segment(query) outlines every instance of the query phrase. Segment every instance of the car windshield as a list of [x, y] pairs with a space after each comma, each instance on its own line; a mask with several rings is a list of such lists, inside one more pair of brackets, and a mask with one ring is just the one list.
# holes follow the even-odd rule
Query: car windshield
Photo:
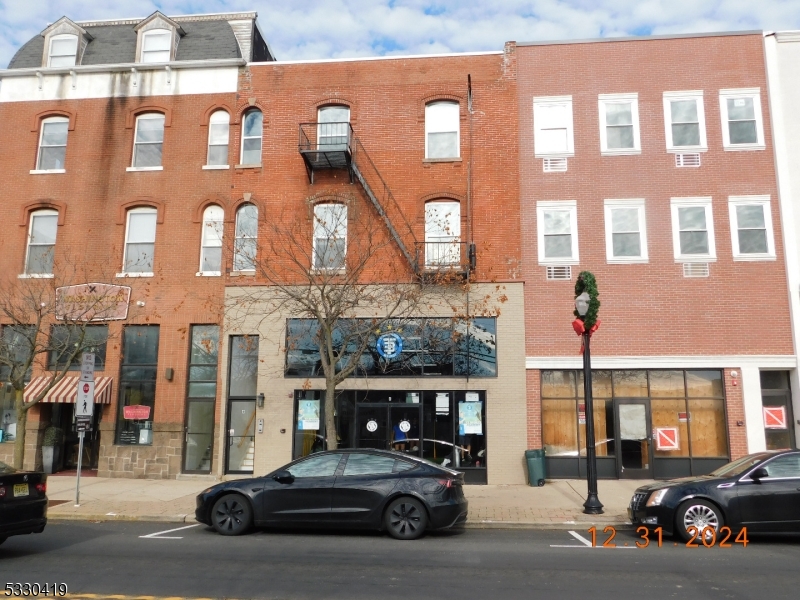
[[711, 473], [710, 476], [736, 476], [746, 471], [761, 462], [770, 457], [771, 453], [761, 453], [759, 454], [749, 455], [727, 464]]

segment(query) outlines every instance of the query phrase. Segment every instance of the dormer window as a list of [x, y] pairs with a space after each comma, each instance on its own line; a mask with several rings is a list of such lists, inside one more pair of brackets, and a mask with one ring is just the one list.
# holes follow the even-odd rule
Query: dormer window
[[48, 67], [66, 67], [75, 66], [76, 62], [78, 47], [78, 36], [69, 34], [51, 36], [48, 58]]
[[165, 29], [155, 29], [144, 32], [143, 37], [141, 63], [161, 63], [170, 61], [172, 37], [172, 32]]

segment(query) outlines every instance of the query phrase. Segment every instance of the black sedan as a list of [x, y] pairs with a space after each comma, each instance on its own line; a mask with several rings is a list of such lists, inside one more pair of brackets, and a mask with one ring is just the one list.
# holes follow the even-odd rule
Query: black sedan
[[4, 542], [9, 536], [43, 532], [47, 520], [46, 474], [40, 472], [19, 471], [0, 461], [0, 543]]
[[416, 539], [427, 530], [445, 529], [467, 521], [467, 501], [463, 493], [463, 474], [427, 461], [398, 452], [385, 450], [338, 450], [317, 453], [297, 460], [263, 477], [224, 482], [204, 490], [197, 498], [196, 519], [224, 535], [240, 535], [254, 526], [300, 526], [350, 528], [367, 528], [385, 530], [398, 539]]
[[637, 488], [627, 511], [633, 524], [653, 529], [661, 527], [664, 534], [675, 533], [687, 541], [693, 537], [692, 526], [705, 537], [713, 535], [705, 528], [713, 528], [717, 534], [722, 526], [728, 526], [734, 532], [746, 527], [749, 532], [800, 532], [800, 451], [763, 452], [749, 455], [725, 465], [708, 475], [655, 483]]

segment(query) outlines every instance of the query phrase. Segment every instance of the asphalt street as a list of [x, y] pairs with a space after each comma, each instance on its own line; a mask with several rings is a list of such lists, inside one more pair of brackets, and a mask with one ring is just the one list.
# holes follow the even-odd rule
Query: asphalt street
[[635, 548], [636, 533], [622, 530], [615, 536], [616, 549], [587, 547], [590, 536], [586, 531], [481, 530], [473, 529], [430, 535], [416, 541], [400, 542], [378, 533], [304, 532], [259, 531], [236, 539], [220, 536], [204, 525], [188, 526], [135, 522], [51, 522], [42, 534], [9, 538], [0, 548], [0, 583], [67, 583], [70, 594], [103, 594], [230, 598], [398, 599], [547, 598], [685, 598], [796, 598], [800, 584], [800, 537], [751, 537], [747, 548], [735, 543], [729, 548], [690, 548], [667, 538], [660, 549], [653, 540], [646, 549]]

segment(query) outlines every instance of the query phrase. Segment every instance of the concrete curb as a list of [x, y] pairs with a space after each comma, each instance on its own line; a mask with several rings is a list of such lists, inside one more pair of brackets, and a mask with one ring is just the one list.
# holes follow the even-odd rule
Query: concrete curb
[[194, 517], [186, 514], [166, 515], [147, 515], [95, 514], [89, 513], [85, 514], [67, 513], [56, 514], [48, 512], [48, 521], [116, 521], [174, 523], [196, 523]]

